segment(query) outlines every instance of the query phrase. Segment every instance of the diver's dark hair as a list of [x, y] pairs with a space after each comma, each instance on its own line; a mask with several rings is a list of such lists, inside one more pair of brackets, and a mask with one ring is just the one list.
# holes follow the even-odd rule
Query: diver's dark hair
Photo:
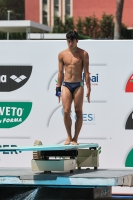
[[74, 30], [69, 30], [71, 31], [68, 31], [66, 35], [66, 39], [69, 39], [73, 41], [75, 38], [77, 41], [78, 37], [78, 33]]

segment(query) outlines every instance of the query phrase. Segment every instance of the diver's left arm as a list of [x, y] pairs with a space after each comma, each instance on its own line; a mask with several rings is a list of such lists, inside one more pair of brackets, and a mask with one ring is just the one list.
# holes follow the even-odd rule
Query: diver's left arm
[[85, 51], [84, 50], [83, 59], [83, 63], [84, 75], [87, 88], [87, 91], [86, 96], [88, 100], [89, 104], [90, 103], [90, 99], [91, 85], [90, 80], [89, 65], [89, 56], [87, 52]]

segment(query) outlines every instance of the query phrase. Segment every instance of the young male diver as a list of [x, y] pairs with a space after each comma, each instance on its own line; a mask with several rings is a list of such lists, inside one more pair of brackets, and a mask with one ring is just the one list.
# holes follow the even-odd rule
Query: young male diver
[[[77, 48], [78, 38], [78, 33], [74, 30], [70, 30], [66, 35], [67, 45], [68, 43], [68, 48], [59, 53], [58, 58], [58, 80], [56, 88], [56, 97], [57, 95], [60, 103], [60, 95], [62, 98], [62, 103], [64, 111], [64, 122], [68, 136], [64, 144], [67, 145], [71, 144], [76, 145], [78, 144], [78, 136], [82, 126], [82, 110], [83, 102], [84, 90], [82, 78], [82, 73], [84, 70], [84, 75], [87, 88], [87, 91], [86, 96], [88, 100], [89, 104], [90, 102], [90, 96], [91, 88], [89, 71], [89, 57], [88, 53], [84, 50], [78, 47]], [[72, 100], [74, 102], [74, 106], [76, 115], [75, 130], [74, 136], [72, 137], [71, 129], [72, 121], [70, 116]]]

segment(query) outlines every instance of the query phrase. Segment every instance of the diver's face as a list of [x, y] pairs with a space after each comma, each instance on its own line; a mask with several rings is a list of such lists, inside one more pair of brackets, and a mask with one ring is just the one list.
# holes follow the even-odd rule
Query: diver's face
[[76, 48], [77, 46], [78, 40], [76, 39], [73, 40], [67, 39], [67, 43], [69, 48], [72, 49]]

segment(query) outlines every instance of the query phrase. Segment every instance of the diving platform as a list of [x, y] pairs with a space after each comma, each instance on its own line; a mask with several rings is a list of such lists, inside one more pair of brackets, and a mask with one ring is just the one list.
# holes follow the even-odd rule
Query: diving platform
[[3, 167], [5, 168], [0, 168], [0, 185], [6, 185], [4, 184], [15, 185], [20, 185], [27, 186], [25, 185], [38, 186], [40, 185], [45, 186], [56, 186], [60, 187], [64, 186], [87, 187], [91, 187], [112, 186], [125, 186], [132, 187], [133, 185], [133, 170], [119, 169], [99, 169], [95, 170], [91, 169], [84, 169], [80, 170], [76, 169], [73, 173], [67, 172], [58, 172], [46, 173], [39, 171], [34, 172], [31, 168], [9, 168]]
[[33, 158], [31, 161], [31, 166], [33, 171], [43, 171], [47, 172], [58, 171], [69, 171], [72, 173], [76, 168], [81, 169], [81, 167], [92, 167], [96, 170], [99, 165], [99, 154], [97, 149], [99, 144], [95, 143], [82, 144], [74, 145], [71, 144], [67, 145], [62, 144], [52, 145], [43, 145], [41, 141], [36, 140], [34, 143], [34, 146], [28, 146], [12, 147], [0, 148], [0, 152], [16, 152], [29, 151], [33, 151]]
[[[99, 169], [99, 159], [98, 144], [94, 143], [74, 145], [65, 145], [61, 144], [57, 145], [43, 145], [41, 141], [36, 140], [33, 146], [16, 147], [12, 147], [0, 148], [0, 152], [14, 152], [33, 151], [33, 158], [31, 161], [31, 168], [0, 168], [0, 187], [4, 187], [8, 186], [13, 187], [28, 187], [26, 186], [34, 187], [57, 188], [67, 188], [79, 189], [86, 188], [92, 195], [94, 199], [105, 197], [111, 197], [112, 186], [122, 186], [133, 187], [133, 170], [119, 169]], [[70, 191], [70, 198], [72, 199], [71, 192]]]
[[34, 146], [24, 146], [12, 147], [0, 148], [0, 152], [6, 151], [11, 152], [17, 151], [15, 152], [24, 151], [50, 151], [63, 150], [67, 150], [65, 151], [75, 149], [90, 148], [97, 148], [99, 145], [96, 143], [91, 143], [85, 144], [87, 143], [81, 143], [77, 145], [75, 145], [69, 144], [71, 145], [58, 144], [54, 145], [56, 144], [50, 145], [42, 145], [42, 142], [37, 140], [36, 140], [34, 144]]
[[[10, 187], [14, 188], [15, 187], [25, 187], [44, 188], [45, 190], [45, 195], [47, 194], [48, 195], [52, 195], [53, 191], [57, 188], [58, 194], [59, 196], [64, 190], [66, 193], [66, 195], [69, 191], [69, 199], [79, 199], [77, 198], [81, 195], [84, 200], [84, 196], [89, 193], [89, 197], [87, 198], [88, 200], [90, 196], [94, 198], [92, 199], [97, 199], [105, 197], [107, 200], [107, 198], [112, 196], [112, 186], [123, 186], [132, 187], [133, 185], [133, 170], [113, 169], [96, 169], [98, 170], [90, 169], [81, 169], [83, 170], [76, 169], [73, 173], [67, 172], [58, 172], [46, 173], [39, 171], [34, 172], [31, 168], [0, 168], [0, 188], [6, 187], [10, 188]], [[72, 194], [71, 191], [74, 191], [75, 195], [72, 198]], [[76, 194], [80, 195], [76, 198]], [[50, 199], [47, 196], [46, 197], [46, 199]], [[54, 190], [50, 189], [50, 188], [54, 188]], [[49, 192], [46, 191], [48, 190]]]

